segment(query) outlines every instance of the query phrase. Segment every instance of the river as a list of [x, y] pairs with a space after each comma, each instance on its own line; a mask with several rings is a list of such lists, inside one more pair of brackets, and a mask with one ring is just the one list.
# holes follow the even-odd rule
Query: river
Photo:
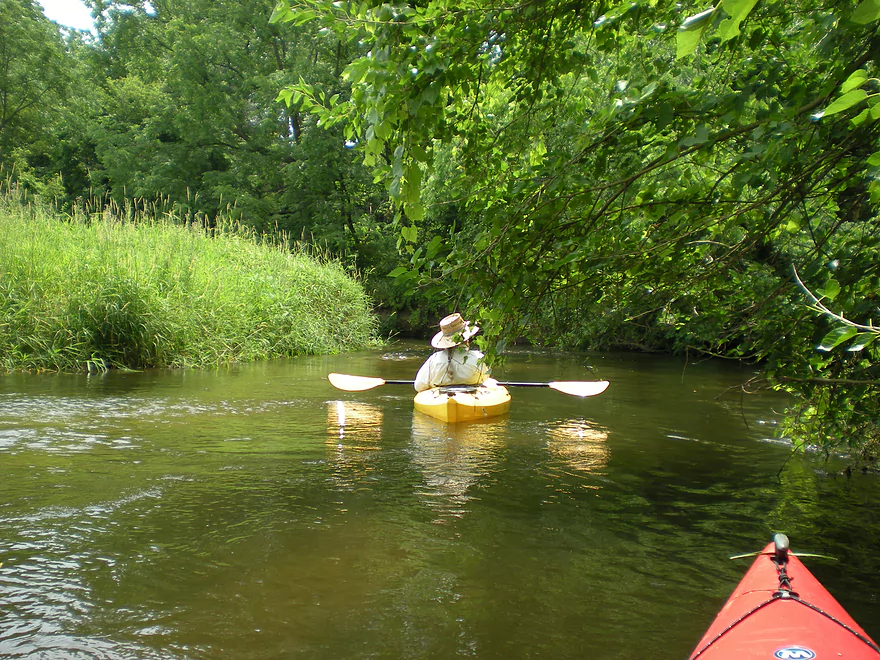
[[880, 640], [880, 480], [870, 475], [839, 476], [844, 463], [791, 452], [776, 430], [785, 399], [776, 394], [743, 395], [739, 387], [753, 372], [727, 363], [630, 354], [588, 354], [514, 350], [496, 377], [528, 381], [608, 379], [612, 384], [602, 396], [580, 399], [547, 389], [514, 388], [511, 413], [495, 420], [447, 427], [412, 411], [412, 389], [395, 384], [356, 394], [334, 390], [325, 378], [328, 371], [409, 379], [429, 352], [423, 344], [399, 343], [380, 351], [276, 361], [205, 372], [163, 371], [93, 375], [13, 375], [0, 378], [0, 658], [94, 659], [423, 658], [685, 659], [751, 562], [727, 557], [759, 550], [776, 530], [789, 534], [793, 550], [835, 557], [804, 562], [871, 636]]

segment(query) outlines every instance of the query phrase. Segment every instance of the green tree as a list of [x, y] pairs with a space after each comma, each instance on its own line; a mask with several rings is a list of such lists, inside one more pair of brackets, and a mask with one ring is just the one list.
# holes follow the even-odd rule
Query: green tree
[[339, 73], [347, 62], [343, 49], [309, 37], [302, 31], [284, 34], [267, 22], [273, 6], [268, 0], [230, 1], [187, 0], [183, 2], [125, 3], [94, 3], [101, 17], [98, 23], [100, 38], [93, 55], [96, 81], [104, 98], [93, 132], [105, 192], [120, 202], [126, 198], [160, 199], [186, 212], [211, 215], [223, 209], [260, 231], [285, 231], [295, 238], [313, 239], [339, 253], [356, 250], [366, 233], [360, 223], [373, 221], [372, 209], [381, 207], [381, 195], [363, 165], [347, 153], [340, 130], [334, 135], [315, 128], [316, 120], [275, 101], [278, 86], [301, 77], [313, 82], [340, 86]]
[[33, 0], [4, 0], [0, 5], [0, 166], [40, 191], [52, 192], [58, 186], [52, 186], [52, 176], [48, 181], [33, 169], [41, 166], [52, 141], [52, 129], [56, 124], [56, 115], [66, 102], [69, 86], [68, 67], [69, 63], [58, 28], [44, 16], [38, 4]]
[[399, 205], [401, 241], [410, 254], [410, 266], [393, 273], [407, 281], [420, 282], [478, 315], [496, 345], [523, 335], [543, 341], [598, 348], [628, 346], [702, 353], [762, 361], [769, 383], [800, 395], [817, 413], [795, 428], [802, 442], [817, 442], [830, 451], [842, 441], [871, 454], [869, 438], [877, 439], [877, 348], [870, 344], [856, 354], [815, 349], [830, 329], [823, 317], [812, 316], [793, 278], [793, 265], [813, 288], [825, 287], [832, 263], [845, 315], [866, 324], [878, 315], [878, 188], [874, 159], [880, 131], [871, 94], [859, 95], [863, 105], [828, 114], [841, 88], [856, 68], [872, 75], [878, 45], [876, 0], [853, 6], [828, 0], [769, 3], [723, 0], [710, 9], [657, 0], [621, 3], [521, 2], [500, 6], [483, 0], [372, 4], [305, 0], [292, 7], [283, 0], [275, 12], [276, 21], [311, 24], [361, 45], [360, 55], [343, 74], [352, 85], [351, 102], [340, 102], [313, 85], [299, 84], [283, 94], [295, 106], [313, 111], [325, 125], [342, 124]]

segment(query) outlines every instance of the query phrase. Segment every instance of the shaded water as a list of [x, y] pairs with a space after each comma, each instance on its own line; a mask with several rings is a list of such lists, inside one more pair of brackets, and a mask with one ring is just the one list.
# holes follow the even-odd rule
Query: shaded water
[[402, 343], [382, 352], [275, 362], [207, 373], [159, 372], [100, 376], [11, 376], [0, 379], [0, 657], [9, 658], [555, 658], [685, 658], [750, 563], [726, 558], [763, 547], [774, 530], [789, 533], [794, 549], [831, 555], [840, 561], [806, 560], [809, 567], [874, 638], [880, 638], [880, 484], [874, 477], [835, 478], [838, 466], [807, 455], [789, 459], [789, 446], [773, 438], [781, 398], [740, 395], [735, 388], [750, 372], [711, 362], [686, 366], [678, 359], [631, 355], [560, 355], [517, 351], [497, 376], [506, 380], [611, 380], [603, 396], [581, 400], [546, 389], [514, 389], [510, 415], [481, 423], [447, 426], [413, 412], [410, 388], [390, 385], [360, 394], [335, 391], [324, 378], [329, 371], [410, 379], [428, 352], [423, 346]]

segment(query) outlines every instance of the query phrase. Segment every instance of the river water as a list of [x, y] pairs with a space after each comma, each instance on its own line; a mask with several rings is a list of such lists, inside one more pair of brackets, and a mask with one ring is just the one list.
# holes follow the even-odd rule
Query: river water
[[514, 352], [497, 376], [504, 380], [611, 380], [607, 392], [584, 400], [546, 389], [514, 388], [511, 413], [495, 420], [447, 427], [413, 411], [411, 388], [396, 384], [354, 394], [334, 390], [325, 379], [329, 371], [410, 379], [428, 353], [423, 345], [403, 343], [375, 352], [264, 363], [214, 371], [5, 376], [0, 379], [0, 652], [3, 658], [501, 658], [669, 659], [686, 657], [751, 562], [727, 557], [762, 548], [775, 530], [789, 534], [794, 551], [826, 554], [838, 560], [805, 559], [808, 566], [874, 639], [880, 639], [880, 482], [873, 476], [839, 477], [842, 462], [791, 453], [786, 441], [774, 437], [784, 399], [776, 395], [743, 395], [738, 387], [752, 372], [727, 364], [642, 355]]

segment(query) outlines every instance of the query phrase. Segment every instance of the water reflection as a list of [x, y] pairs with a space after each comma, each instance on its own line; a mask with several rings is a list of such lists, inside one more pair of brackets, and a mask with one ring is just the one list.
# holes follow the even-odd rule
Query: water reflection
[[328, 402], [328, 430], [330, 434], [335, 434], [338, 438], [340, 446], [348, 438], [350, 444], [357, 446], [365, 442], [369, 443], [371, 449], [376, 449], [375, 445], [381, 437], [383, 410], [378, 406], [367, 403], [340, 400]]
[[437, 517], [433, 522], [442, 523], [451, 518], [460, 518], [466, 511], [466, 505], [474, 496], [472, 491], [481, 479], [489, 475], [498, 463], [500, 451], [508, 434], [508, 422], [506, 418], [457, 424], [448, 424], [415, 412], [412, 425], [412, 461], [422, 473], [424, 481], [419, 490], [425, 501], [436, 513]]
[[333, 467], [333, 479], [341, 485], [350, 488], [373, 472], [372, 460], [377, 451], [381, 449], [383, 410], [378, 406], [368, 403], [337, 400], [328, 402], [327, 406], [328, 412], [326, 442], [329, 461]]
[[567, 419], [550, 425], [546, 430], [547, 440], [547, 448], [552, 457], [564, 463], [569, 467], [579, 471], [595, 473], [607, 467], [610, 456], [610, 451], [607, 445], [608, 434], [606, 430], [592, 422], [582, 419]]
[[[774, 531], [785, 531], [802, 549], [840, 558], [817, 566], [826, 585], [873, 637], [877, 638], [880, 486], [875, 478], [831, 479], [818, 471], [832, 468], [767, 440], [772, 399], [750, 398], [733, 411], [713, 397], [739, 377], [691, 365], [683, 382], [681, 362], [649, 356], [602, 356], [602, 372], [615, 386], [600, 397], [583, 400], [542, 389], [521, 391], [508, 418], [451, 426], [413, 412], [411, 389], [390, 387], [346, 396], [333, 389], [324, 376], [332, 371], [410, 378], [429, 349], [423, 343], [383, 353], [313, 357], [212, 372], [110, 374], [100, 380], [0, 376], [0, 657], [129, 660], [308, 658], [639, 658], [685, 658], [744, 571], [726, 557], [755, 548]], [[505, 379], [538, 381], [589, 378], [578, 360], [532, 352], [510, 360]]]

